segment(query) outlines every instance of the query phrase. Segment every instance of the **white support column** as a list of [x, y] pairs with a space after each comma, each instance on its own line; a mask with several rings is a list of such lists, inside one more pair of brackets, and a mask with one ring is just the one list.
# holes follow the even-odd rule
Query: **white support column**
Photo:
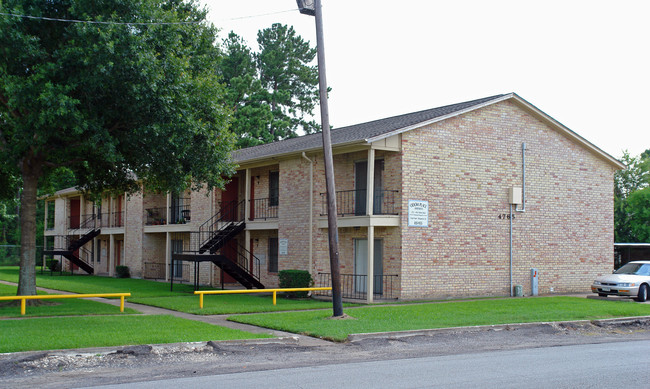
[[250, 217], [250, 208], [251, 206], [250, 201], [251, 179], [251, 174], [250, 169], [247, 168], [245, 171], [245, 194], [244, 192], [245, 203], [244, 208], [245, 206], [245, 221], [248, 221]]
[[166, 196], [166, 206], [165, 219], [165, 223], [166, 225], [170, 225], [171, 223], [171, 205], [172, 197], [171, 193], [168, 192]]
[[374, 178], [375, 156], [375, 150], [371, 148], [368, 152], [367, 171], [367, 192], [366, 194], [367, 198], [366, 202], [367, 206], [366, 214], [370, 216], [373, 215], [374, 203], [373, 205], [374, 197]]
[[171, 252], [171, 236], [170, 232], [166, 232], [165, 258], [165, 281], [169, 281], [170, 277]]
[[110, 277], [114, 276], [115, 260], [115, 243], [114, 234], [110, 234], [109, 237], [109, 265], [108, 272]]
[[47, 230], [48, 226], [48, 222], [47, 224], [48, 218], [48, 206], [49, 202], [47, 201], [48, 200], [44, 201], [45, 206], [44, 213], [44, 229]]
[[368, 228], [368, 237], [367, 241], [368, 243], [367, 274], [367, 303], [372, 303], [374, 296], [374, 226], [370, 225]]
[[80, 195], [80, 200], [79, 205], [80, 203], [79, 210], [79, 223], [80, 227], [83, 222], [84, 222], [85, 210], [85, 199], [83, 194]]
[[[367, 254], [368, 252], [367, 263], [367, 303], [373, 303], [374, 291], [374, 228], [370, 222], [369, 224], [367, 241], [368, 245]], [[367, 173], [367, 188], [366, 213], [369, 217], [373, 215], [374, 205], [374, 178], [375, 156], [375, 150], [371, 148], [368, 150]]]
[[113, 217], [115, 210], [115, 200], [114, 198], [111, 194], [109, 197], [109, 202], [108, 217], [108, 223], [109, 227], [115, 227], [114, 222], [114, 215]]
[[[244, 217], [246, 222], [250, 219], [250, 207], [254, 205], [252, 204], [250, 200], [251, 182], [251, 171], [247, 168], [245, 171], [245, 213]], [[248, 250], [250, 247], [250, 231], [247, 227], [244, 232], [244, 236], [245, 240], [243, 246], [246, 250], [246, 256], [247, 264], [251, 264], [251, 254]], [[250, 269], [251, 273], [253, 273], [253, 269]]]

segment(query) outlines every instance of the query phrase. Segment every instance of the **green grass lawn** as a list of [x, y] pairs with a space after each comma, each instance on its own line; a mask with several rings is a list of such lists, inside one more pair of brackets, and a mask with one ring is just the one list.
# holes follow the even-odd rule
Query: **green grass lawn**
[[[36, 278], [36, 282], [37, 286], [52, 289], [77, 293], [111, 293], [130, 292], [132, 297], [155, 297], [185, 295], [193, 293], [193, 286], [185, 284], [174, 284], [174, 291], [170, 291], [170, 284], [166, 283], [139, 279], [125, 279], [77, 274], [73, 275], [60, 275], [57, 272], [52, 275], [48, 272], [41, 274], [37, 271]], [[0, 280], [14, 282], [18, 283], [18, 267], [0, 267]]]
[[331, 320], [332, 311], [290, 312], [231, 316], [229, 320], [285, 331], [305, 334], [343, 342], [349, 334], [453, 327], [498, 324], [557, 321], [584, 320], [604, 318], [650, 315], [650, 305], [638, 304], [631, 301], [606, 301], [572, 297], [539, 297], [537, 298], [509, 299], [420, 304], [393, 306], [370, 306], [346, 309], [345, 313], [352, 318], [344, 320]]
[[[120, 314], [119, 307], [99, 302], [82, 299], [54, 299], [50, 300], [42, 300], [46, 304], [35, 306], [26, 305], [26, 315], [22, 316], [20, 313], [20, 305], [8, 305], [8, 301], [0, 301], [0, 318], [11, 317], [62, 316], [85, 315], [111, 315]], [[18, 287], [0, 284], [0, 296], [15, 296]], [[130, 314], [139, 313], [138, 311], [125, 307], [124, 314]], [[38, 294], [48, 294], [43, 292], [38, 292]]]
[[[190, 296], [160, 297], [134, 298], [129, 298], [128, 301], [148, 305], [194, 314], [205, 315], [236, 313], [272, 312], [277, 311], [321, 309], [327, 309], [332, 307], [332, 303], [327, 301], [321, 301], [310, 299], [289, 299], [277, 297], [277, 305], [273, 306], [272, 296], [268, 295], [240, 294], [229, 294], [227, 295], [204, 295], [204, 309], [199, 309], [199, 296], [194, 295]], [[347, 307], [358, 305], [356, 304], [343, 304]]]
[[[130, 302], [159, 307], [188, 313], [205, 315], [235, 313], [266, 312], [288, 310], [300, 310], [324, 308], [331, 307], [331, 302], [318, 301], [310, 299], [286, 299], [278, 295], [277, 305], [273, 306], [271, 296], [248, 295], [229, 295], [215, 296], [205, 295], [204, 300], [204, 309], [199, 309], [199, 296], [193, 294], [193, 285], [175, 284], [173, 293], [168, 283], [136, 279], [122, 279], [98, 276], [78, 275], [60, 275], [56, 272], [53, 276], [47, 272], [44, 274], [36, 273], [36, 286], [77, 293], [107, 293], [130, 292], [132, 296], [125, 299]], [[0, 280], [18, 282], [18, 267], [0, 267]], [[356, 304], [345, 304], [350, 307]]]
[[255, 334], [166, 315], [142, 316], [125, 315], [127, 316], [96, 316], [45, 318], [31, 318], [19, 320], [0, 320], [0, 331], [2, 338], [0, 345], [0, 353], [36, 350], [47, 350], [75, 348], [167, 343], [241, 339], [268, 338], [273, 337], [266, 334]]

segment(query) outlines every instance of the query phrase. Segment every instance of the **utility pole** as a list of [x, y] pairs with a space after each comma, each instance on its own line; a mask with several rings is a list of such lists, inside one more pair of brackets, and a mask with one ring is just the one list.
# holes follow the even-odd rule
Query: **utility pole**
[[334, 174], [329, 118], [325, 64], [321, 0], [297, 0], [300, 13], [315, 16], [316, 28], [319, 83], [320, 104], [324, 159], [326, 181], [328, 224], [328, 235], [331, 273], [333, 308], [333, 317], [343, 316], [338, 243], [338, 237], [336, 196]]

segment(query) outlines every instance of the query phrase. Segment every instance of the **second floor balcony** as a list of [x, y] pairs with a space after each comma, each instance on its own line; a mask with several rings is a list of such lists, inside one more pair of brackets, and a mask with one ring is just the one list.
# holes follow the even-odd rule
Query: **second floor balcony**
[[154, 207], [145, 209], [144, 218], [145, 225], [151, 226], [156, 225], [185, 224], [191, 221], [191, 206], [188, 202], [183, 204], [175, 205], [168, 208], [166, 207]]
[[[338, 227], [390, 226], [400, 226], [399, 209], [399, 191], [395, 190], [375, 190], [373, 196], [372, 212], [368, 212], [368, 202], [366, 189], [360, 190], [336, 191], [337, 215], [340, 219], [338, 223]], [[327, 228], [327, 208], [327, 198], [326, 193], [321, 193], [321, 216], [324, 217], [319, 220], [319, 228]]]
[[[368, 214], [367, 203], [367, 189], [361, 189], [359, 190], [336, 191], [337, 215], [342, 217], [351, 216], [363, 216]], [[375, 190], [373, 197], [373, 206], [372, 215], [398, 215], [396, 204], [399, 191], [395, 190]], [[327, 198], [326, 193], [321, 193], [321, 216], [325, 216], [328, 214], [327, 209]]]

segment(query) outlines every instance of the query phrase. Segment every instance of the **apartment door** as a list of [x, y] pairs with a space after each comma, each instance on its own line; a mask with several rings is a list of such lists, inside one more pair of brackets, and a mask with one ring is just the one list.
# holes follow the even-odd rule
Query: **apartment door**
[[[355, 163], [355, 205], [354, 210], [355, 215], [366, 215], [367, 189], [367, 161], [359, 161]], [[375, 160], [374, 173], [373, 214], [381, 214], [382, 206], [382, 200], [383, 180], [382, 182], [384, 165], [383, 160]]]
[[76, 229], [80, 227], [80, 198], [70, 199], [70, 219], [69, 228], [72, 229]]
[[238, 199], [239, 182], [238, 177], [234, 176], [231, 180], [225, 187], [225, 191], [222, 194], [222, 201], [220, 207], [221, 214], [224, 221], [237, 221], [238, 213], [237, 207]]
[[115, 223], [114, 227], [122, 227], [123, 225], [123, 214], [122, 210], [123, 206], [123, 197], [119, 195], [116, 199], [116, 208], [115, 219]]
[[[367, 239], [354, 239], [354, 284], [355, 292], [362, 293], [367, 293], [368, 258], [368, 248]], [[374, 271], [374, 285], [373, 289], [375, 294], [382, 294], [383, 290], [382, 280], [383, 278], [383, 241], [380, 239], [375, 239], [374, 244], [373, 273]]]

